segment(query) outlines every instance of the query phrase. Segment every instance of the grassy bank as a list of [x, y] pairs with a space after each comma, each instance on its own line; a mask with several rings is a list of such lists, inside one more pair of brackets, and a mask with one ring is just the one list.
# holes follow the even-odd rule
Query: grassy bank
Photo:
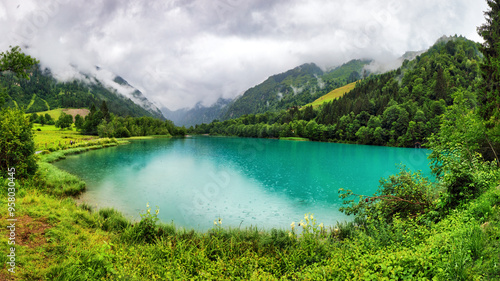
[[[23, 280], [166, 280], [174, 279], [215, 280], [249, 279], [254, 280], [302, 279], [313, 280], [331, 279], [338, 280], [430, 280], [495, 280], [500, 277], [500, 249], [498, 240], [500, 236], [500, 191], [493, 186], [477, 199], [455, 210], [435, 224], [425, 216], [404, 220], [397, 218], [390, 224], [368, 219], [361, 223], [346, 223], [324, 228], [319, 218], [307, 215], [301, 223], [297, 222], [288, 229], [261, 230], [256, 228], [232, 229], [224, 228], [224, 218], [216, 218], [212, 229], [204, 233], [175, 227], [175, 225], [158, 223], [156, 211], [145, 206], [140, 222], [133, 224], [112, 208], [94, 211], [87, 205], [78, 206], [73, 199], [63, 197], [72, 193], [65, 191], [80, 184], [69, 176], [61, 176], [44, 162], [35, 178], [19, 183], [16, 200], [16, 262], [17, 274], [7, 273], [6, 254], [1, 255], [3, 267], [0, 279]], [[3, 253], [8, 253], [8, 228], [1, 228], [0, 234]], [[7, 217], [7, 208], [2, 208], [0, 212], [3, 222]], [[1, 192], [7, 192], [7, 184], [3, 183]], [[6, 207], [6, 200], [2, 196], [2, 203]]]
[[296, 137], [281, 137], [278, 139], [283, 140], [301, 141], [308, 141], [310, 140], [306, 138]]

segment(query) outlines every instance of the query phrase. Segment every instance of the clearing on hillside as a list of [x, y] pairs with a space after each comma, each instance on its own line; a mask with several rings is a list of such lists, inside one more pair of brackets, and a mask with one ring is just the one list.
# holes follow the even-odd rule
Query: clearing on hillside
[[[50, 111], [35, 112], [39, 115], [44, 115], [48, 113], [52, 118], [52, 119], [57, 120], [60, 116], [62, 112], [73, 116], [73, 118], [78, 114], [80, 114], [80, 116], [84, 117], [88, 115], [90, 111], [88, 109], [82, 108], [84, 109], [64, 108], [57, 108], [59, 109], [48, 110]], [[33, 113], [29, 113], [29, 115], [31, 114]]]
[[333, 90], [327, 94], [304, 106], [302, 108], [313, 105], [313, 109], [318, 107], [324, 103], [328, 102], [343, 96], [343, 95], [352, 90], [355, 86], [357, 82], [354, 82]]
[[77, 115], [79, 114], [83, 118], [89, 114], [90, 110], [88, 109], [75, 109], [71, 108], [69, 109], [63, 109], [62, 111], [65, 113], [73, 116], [73, 118]]

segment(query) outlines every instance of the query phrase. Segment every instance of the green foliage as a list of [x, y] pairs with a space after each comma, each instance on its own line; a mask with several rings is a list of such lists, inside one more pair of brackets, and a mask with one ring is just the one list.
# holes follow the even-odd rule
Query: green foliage
[[146, 206], [147, 209], [145, 213], [140, 215], [142, 219], [137, 223], [126, 229], [123, 237], [127, 241], [135, 243], [154, 243], [160, 232], [158, 228], [157, 222], [159, 221], [158, 217], [159, 209], [157, 208], [154, 214], [151, 213], [151, 209], [148, 202]]
[[355, 195], [351, 190], [340, 189], [340, 197], [344, 199], [354, 196], [358, 199], [344, 200], [343, 204], [348, 206], [339, 208], [348, 215], [355, 215], [360, 222], [368, 218], [376, 220], [380, 219], [386, 222], [390, 222], [396, 217], [406, 219], [414, 217], [429, 212], [433, 207], [432, 191], [433, 187], [432, 183], [418, 172], [412, 174], [403, 167], [398, 174], [382, 180], [378, 191], [372, 196]]
[[486, 22], [478, 28], [479, 35], [484, 39], [484, 43], [481, 44], [480, 50], [484, 56], [484, 58], [481, 64], [481, 71], [483, 78], [480, 89], [479, 94], [481, 105], [479, 113], [485, 121], [493, 118], [493, 123], [497, 123], [500, 119], [500, 112], [499, 108], [500, 104], [500, 98], [498, 94], [500, 90], [500, 69], [499, 65], [500, 61], [500, 53], [497, 45], [500, 43], [500, 15], [500, 4], [498, 1], [488, 0], [487, 3], [489, 7], [488, 11], [485, 12]]
[[74, 196], [78, 195], [85, 190], [86, 184], [77, 177], [59, 169], [52, 165], [44, 162], [38, 162], [39, 170], [37, 174], [38, 178], [43, 178], [45, 183], [44, 188], [48, 193], [53, 194], [57, 196]]
[[78, 129], [82, 129], [83, 123], [84, 125], [84, 121], [83, 116], [82, 118], [80, 114], [77, 114], [75, 117], [75, 127]]
[[19, 179], [26, 178], [35, 173], [37, 168], [35, 157], [34, 155], [35, 149], [31, 124], [28, 119], [24, 117], [24, 112], [18, 109], [2, 109], [0, 112], [0, 176], [7, 178], [8, 171], [15, 168], [15, 174], [14, 178]]
[[26, 112], [30, 113], [44, 111], [57, 108], [90, 108], [92, 104], [101, 105], [105, 101], [110, 113], [120, 116], [131, 116], [135, 117], [146, 116], [164, 119], [160, 112], [150, 112], [135, 103], [131, 100], [108, 88], [104, 85], [97, 81], [92, 82], [73, 80], [75, 81], [60, 82], [56, 80], [48, 69], [41, 69], [38, 64], [33, 68], [29, 68], [29, 72], [25, 73], [32, 79], [28, 80], [21, 80], [11, 72], [5, 72], [0, 75], [0, 95], [5, 101], [5, 106], [12, 107], [18, 106], [26, 108]]
[[63, 112], [55, 123], [56, 128], [60, 128], [63, 129], [71, 127], [73, 123], [73, 116], [65, 113]]
[[486, 128], [484, 123], [471, 107], [469, 99], [465, 98], [465, 94], [459, 91], [454, 96], [454, 103], [450, 106], [442, 117], [440, 129], [438, 133], [429, 138], [429, 146], [432, 150], [430, 157], [433, 171], [440, 180], [447, 192], [443, 193], [440, 200], [440, 207], [445, 211], [455, 207], [462, 203], [475, 198], [489, 188], [491, 184], [500, 178], [496, 160], [489, 162], [483, 160], [482, 152], [491, 148], [487, 145], [486, 132]]
[[98, 216], [102, 219], [100, 222], [100, 228], [105, 231], [111, 231], [122, 232], [129, 227], [130, 223], [121, 213], [112, 208], [103, 208], [98, 211]]
[[0, 53], [0, 75], [5, 71], [9, 71], [14, 73], [18, 77], [26, 79], [30, 78], [28, 73], [26, 71], [30, 69], [35, 64], [39, 63], [39, 61], [32, 57], [21, 52], [21, 48], [18, 46], [14, 46], [16, 47], [11, 47], [10, 51]]
[[[238, 118], [221, 122], [216, 120], [210, 124], [201, 124], [190, 130], [191, 133], [223, 135], [232, 135], [244, 137], [301, 137], [317, 141], [329, 141], [377, 145], [383, 145], [409, 147], [419, 147], [426, 142], [428, 137], [439, 130], [440, 115], [444, 113], [447, 105], [452, 104], [455, 93], [463, 92], [471, 105], [475, 105], [475, 95], [472, 91], [479, 82], [479, 65], [480, 57], [477, 44], [462, 37], [442, 38], [426, 52], [410, 62], [406, 62], [401, 68], [381, 75], [372, 75], [356, 84], [355, 88], [341, 97], [323, 105], [316, 110], [311, 107], [306, 107], [299, 110], [297, 104], [288, 104], [287, 110], [276, 111], [276, 109], [264, 107], [258, 110], [261, 106], [248, 107], [243, 113], [260, 112], [266, 113], [242, 115]], [[265, 83], [249, 90], [248, 94], [237, 100], [240, 107], [251, 103], [254, 99], [260, 102], [264, 85], [273, 81], [272, 76]], [[237, 116], [229, 111], [225, 114], [233, 118]], [[500, 126], [496, 126], [497, 135], [500, 135]], [[457, 52], [462, 55], [450, 55], [450, 52]], [[258, 91], [254, 96], [249, 94]], [[308, 130], [303, 129], [309, 124]], [[238, 108], [234, 112], [240, 112]]]
[[348, 84], [354, 79], [359, 76], [364, 66], [371, 62], [366, 60], [354, 60], [325, 73], [319, 67], [314, 64], [305, 64], [280, 74], [274, 75], [270, 77], [262, 83], [254, 87], [249, 89], [239, 98], [227, 106], [221, 114], [220, 119], [225, 120], [232, 118], [237, 118], [244, 115], [264, 113], [269, 111], [273, 112], [305, 105], [328, 93], [332, 90]]

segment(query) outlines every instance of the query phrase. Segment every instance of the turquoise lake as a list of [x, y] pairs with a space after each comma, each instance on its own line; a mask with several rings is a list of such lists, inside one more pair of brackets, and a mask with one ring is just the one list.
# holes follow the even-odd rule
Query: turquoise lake
[[238, 227], [255, 226], [262, 228], [289, 228], [292, 221], [298, 222], [308, 213], [313, 213], [318, 223], [322, 222], [326, 225], [335, 225], [337, 221], [352, 220], [338, 210], [342, 203], [338, 195], [338, 188], [350, 189], [359, 194], [372, 195], [377, 189], [381, 178], [398, 173], [398, 164], [403, 164], [413, 171], [419, 170], [430, 177], [427, 157], [430, 151], [423, 149], [397, 148], [343, 144], [260, 139], [203, 137], [175, 139], [136, 140], [127, 145], [92, 151], [77, 155], [69, 156], [55, 165], [80, 177], [87, 183], [87, 190], [79, 199], [97, 208], [113, 207], [132, 219], [139, 220], [140, 214], [145, 212], [147, 202], [153, 210], [159, 208], [159, 218], [164, 222], [174, 222], [177, 226], [205, 230], [212, 227], [215, 219], [221, 218], [224, 226]]

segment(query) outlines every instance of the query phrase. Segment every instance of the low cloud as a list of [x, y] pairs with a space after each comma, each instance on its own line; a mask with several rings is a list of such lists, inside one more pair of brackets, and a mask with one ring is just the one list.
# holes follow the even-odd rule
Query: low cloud
[[381, 62], [393, 60], [410, 50], [417, 51], [427, 48], [443, 35], [459, 34], [476, 41], [480, 40], [475, 28], [484, 22], [483, 11], [487, 9], [486, 1], [451, 0], [435, 1], [402, 1], [362, 0], [342, 1], [312, 0], [308, 1], [226, 0], [206, 1], [202, 0], [138, 1], [131, 0], [117, 1], [75, 1], [61, 0], [37, 1], [0, 1], [0, 36], [5, 39], [0, 42], [0, 50], [6, 50], [9, 45], [21, 45], [24, 51], [39, 58], [43, 66], [48, 67], [61, 79], [71, 79], [78, 76], [73, 67], [92, 73], [99, 66], [125, 78], [129, 83], [138, 88], [151, 100], [171, 109], [194, 106], [199, 101], [208, 106], [220, 97], [232, 98], [276, 73], [280, 73], [303, 63], [313, 62], [324, 68], [332, 67], [356, 58], [373, 58]]

